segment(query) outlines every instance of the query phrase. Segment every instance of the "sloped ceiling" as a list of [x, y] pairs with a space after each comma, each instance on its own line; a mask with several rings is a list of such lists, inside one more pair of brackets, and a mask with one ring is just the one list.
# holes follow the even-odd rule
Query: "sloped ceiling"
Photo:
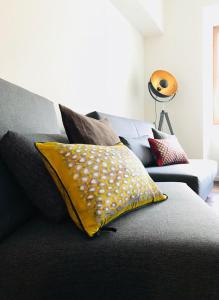
[[115, 7], [119, 10], [121, 14], [129, 20], [129, 21], [143, 36], [147, 37], [157, 35], [163, 33], [163, 0], [110, 0]]

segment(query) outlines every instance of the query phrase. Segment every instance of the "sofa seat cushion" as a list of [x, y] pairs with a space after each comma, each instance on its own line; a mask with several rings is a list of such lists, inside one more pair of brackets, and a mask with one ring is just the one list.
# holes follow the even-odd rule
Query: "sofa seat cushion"
[[182, 164], [166, 166], [158, 167], [151, 167], [146, 169], [153, 180], [163, 182], [173, 181], [178, 182], [184, 182], [192, 189], [204, 199], [206, 199], [213, 186], [213, 182], [215, 177], [217, 173], [217, 162], [211, 160], [191, 159], [188, 164]]
[[137, 210], [114, 221], [114, 226], [118, 229], [116, 233], [110, 232], [102, 232], [100, 236], [93, 239], [88, 238], [71, 222], [55, 224], [45, 220], [37, 219], [30, 221], [3, 242], [0, 248], [0, 262], [1, 268], [0, 299], [92, 299], [175, 299], [179, 300], [184, 299], [200, 300], [209, 299], [218, 299], [219, 293], [219, 216], [184, 183], [158, 183], [160, 189], [169, 196], [169, 200]]

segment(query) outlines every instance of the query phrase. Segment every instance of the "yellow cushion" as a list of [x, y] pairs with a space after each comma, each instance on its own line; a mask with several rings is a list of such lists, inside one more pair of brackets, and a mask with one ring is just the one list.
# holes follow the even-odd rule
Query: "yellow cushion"
[[70, 216], [79, 228], [87, 233], [91, 238], [96, 233], [106, 224], [126, 212], [150, 203], [164, 200], [168, 197], [159, 191], [157, 186], [150, 177], [140, 161], [127, 147], [122, 144], [118, 144], [114, 146], [105, 146], [78, 144], [63, 144], [52, 142], [46, 143], [36, 143], [36, 146], [43, 157], [45, 164], [58, 187], [66, 203]]

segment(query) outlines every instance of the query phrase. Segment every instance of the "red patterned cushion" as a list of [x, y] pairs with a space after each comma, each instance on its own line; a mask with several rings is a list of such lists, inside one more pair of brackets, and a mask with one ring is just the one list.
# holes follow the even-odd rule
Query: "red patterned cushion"
[[157, 165], [160, 166], [175, 164], [182, 164], [189, 163], [188, 158], [178, 141], [177, 138], [165, 139], [155, 139], [149, 138], [148, 140], [150, 144], [151, 148], [152, 151], [155, 157]]

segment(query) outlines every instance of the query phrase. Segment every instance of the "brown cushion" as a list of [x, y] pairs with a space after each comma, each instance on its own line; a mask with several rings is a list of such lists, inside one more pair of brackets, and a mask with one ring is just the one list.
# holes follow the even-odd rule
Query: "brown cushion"
[[88, 117], [82, 115], [75, 112], [64, 106], [59, 105], [62, 117], [63, 124], [65, 128], [70, 143], [75, 143], [100, 145], [111, 146], [116, 144], [120, 142], [119, 138], [114, 132], [110, 126], [107, 119], [98, 120]]

